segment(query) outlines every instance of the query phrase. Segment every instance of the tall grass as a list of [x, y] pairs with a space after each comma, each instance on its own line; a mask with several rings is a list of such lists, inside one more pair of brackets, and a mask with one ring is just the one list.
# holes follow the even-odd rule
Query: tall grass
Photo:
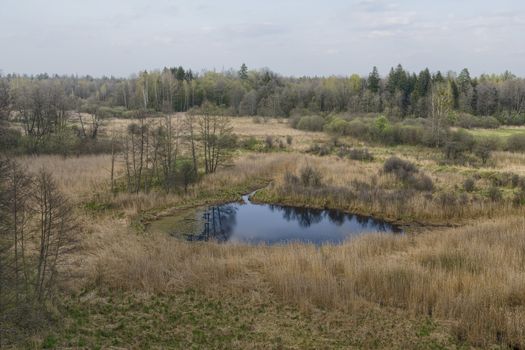
[[[291, 205], [299, 205], [336, 208], [362, 214], [368, 214], [403, 223], [419, 222], [441, 224], [460, 223], [476, 218], [523, 213], [523, 207], [514, 207], [511, 200], [496, 201], [479, 194], [458, 193], [465, 177], [459, 174], [452, 176], [445, 172], [420, 173], [431, 185], [422, 187], [400, 179], [393, 174], [388, 174], [384, 172], [380, 163], [366, 163], [348, 160], [340, 160], [334, 157], [309, 157], [297, 157], [294, 162], [288, 163], [284, 174], [276, 174], [272, 186], [257, 195], [258, 200]], [[289, 181], [291, 174], [296, 176], [306, 167], [315, 167], [322, 175], [322, 186], [307, 186]], [[427, 190], [435, 187], [432, 192]]]
[[101, 288], [167, 293], [191, 288], [216, 296], [234, 297], [240, 293], [254, 292], [271, 293], [284, 302], [295, 304], [307, 309], [313, 307], [335, 310], [347, 310], [366, 302], [408, 310], [417, 315], [424, 315], [452, 322], [456, 337], [480, 346], [496, 343], [524, 347], [525, 340], [525, 220], [521, 218], [482, 223], [471, 227], [442, 230], [417, 236], [393, 236], [374, 234], [358, 238], [339, 246], [316, 247], [311, 245], [259, 246], [200, 244], [182, 242], [159, 237], [128, 237], [126, 245], [122, 245], [119, 238], [113, 237], [113, 241], [96, 252], [88, 280], [96, 281]]
[[[357, 238], [342, 245], [317, 247], [309, 245], [261, 246], [202, 244], [182, 242], [164, 236], [130, 234], [126, 217], [80, 217], [86, 228], [81, 243], [83, 249], [72, 257], [68, 268], [71, 273], [70, 288], [79, 288], [91, 286], [116, 290], [167, 293], [191, 288], [220, 297], [234, 297], [240, 293], [250, 293], [255, 299], [259, 293], [271, 295], [285, 303], [295, 304], [305, 309], [319, 308], [341, 312], [369, 304], [396, 308], [450, 322], [458, 339], [463, 339], [480, 346], [498, 343], [525, 348], [525, 219], [510, 217], [514, 211], [501, 203], [472, 202], [447, 214], [421, 192], [404, 203], [404, 211], [372, 195], [355, 204], [357, 209], [375, 211], [385, 215], [405, 213], [422, 218], [447, 218], [457, 214], [465, 218], [502, 215], [501, 219], [480, 222], [467, 227], [434, 230], [415, 236], [394, 236], [374, 234]], [[334, 191], [283, 193], [285, 172], [298, 172], [307, 164], [321, 170], [323, 184], [329, 189], [356, 189], [356, 183], [365, 188], [395, 189], [402, 186], [393, 175], [379, 175], [380, 163], [351, 161], [291, 154], [245, 155], [237, 159], [234, 165], [206, 178], [187, 194], [119, 195], [111, 200], [130, 215], [149, 208], [165, 207], [238, 186], [253, 185], [257, 179], [273, 180], [274, 185], [267, 192], [296, 203], [337, 206], [349, 209], [347, 197], [333, 195]], [[100, 156], [78, 158], [42, 157], [21, 159], [31, 170], [46, 166], [55, 174], [62, 189], [80, 202], [99, 188], [107, 190], [109, 157]], [[451, 179], [440, 173], [429, 173], [438, 189], [452, 187], [464, 177], [458, 176]]]
[[[77, 157], [66, 157], [54, 155], [43, 155], [41, 156], [28, 156], [18, 157], [17, 160], [31, 172], [35, 173], [43, 168], [52, 173], [61, 191], [65, 193], [70, 198], [76, 200], [86, 199], [90, 195], [96, 192], [107, 192], [110, 180], [111, 155], [85, 155]], [[123, 170], [118, 163], [116, 170], [116, 177]]]

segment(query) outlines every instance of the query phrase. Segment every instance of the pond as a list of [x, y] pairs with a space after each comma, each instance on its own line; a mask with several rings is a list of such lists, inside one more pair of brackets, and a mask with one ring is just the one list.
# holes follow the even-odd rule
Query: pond
[[[265, 204], [256, 204], [251, 202], [248, 195], [245, 195], [242, 202], [231, 203], [210, 207], [192, 214], [201, 218], [196, 218], [197, 224], [193, 226], [193, 233], [184, 232], [183, 236], [187, 239], [193, 241], [213, 241], [234, 243], [265, 244], [282, 244], [292, 242], [312, 243], [317, 245], [328, 244], [338, 244], [351, 237], [371, 232], [402, 233], [401, 229], [384, 221], [370, 217], [344, 213], [337, 210], [325, 210]], [[170, 222], [159, 223], [165, 226], [164, 230], [174, 234], [181, 225], [173, 222], [170, 230]]]

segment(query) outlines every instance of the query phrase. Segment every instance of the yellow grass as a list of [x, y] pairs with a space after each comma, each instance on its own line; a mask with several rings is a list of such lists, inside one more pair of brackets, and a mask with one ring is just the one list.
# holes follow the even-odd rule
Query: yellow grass
[[[92, 155], [76, 157], [65, 157], [53, 155], [49, 156], [23, 156], [16, 159], [31, 172], [34, 173], [44, 169], [52, 173], [61, 190], [71, 198], [75, 200], [85, 199], [94, 193], [107, 191], [110, 180], [111, 156], [107, 155]], [[121, 173], [121, 168], [118, 163], [115, 170], [117, 176]]]
[[[290, 148], [294, 150], [303, 151], [307, 149], [312, 143], [316, 142], [320, 143], [325, 142], [330, 138], [325, 133], [319, 132], [311, 132], [294, 129], [290, 127], [286, 119], [266, 118], [256, 118], [261, 122], [255, 123], [253, 117], [231, 117], [230, 120], [233, 128], [233, 132], [238, 135], [241, 139], [250, 137], [254, 137], [262, 142], [268, 136], [272, 136], [275, 142], [281, 141], [286, 145], [286, 138], [289, 134], [293, 139], [292, 144]], [[112, 119], [105, 122], [106, 133], [111, 133], [122, 134], [130, 123], [136, 122], [136, 120], [128, 119]], [[173, 116], [172, 122], [176, 124], [181, 122], [185, 115], [184, 113], [178, 113]], [[160, 122], [160, 118], [150, 118], [149, 121], [156, 123]]]
[[[185, 243], [161, 236], [137, 237], [115, 233], [95, 254], [94, 263], [90, 265], [88, 281], [97, 281], [101, 287], [120, 290], [144, 291], [152, 293], [168, 293], [192, 288], [214, 297], [243, 295], [251, 293], [272, 293], [285, 303], [295, 304], [306, 310], [317, 307], [344, 312], [365, 302], [404, 309], [414, 313], [452, 322], [455, 335], [481, 347], [502, 341], [507, 344], [525, 346], [525, 220], [521, 218], [482, 223], [471, 227], [443, 230], [417, 236], [404, 236], [370, 235], [336, 246], [287, 245], [276, 247]], [[120, 243], [126, 239], [126, 246]]]
[[[525, 218], [514, 216], [517, 210], [502, 204], [486, 205], [469, 202], [450, 219], [436, 203], [423, 194], [417, 194], [407, 202], [404, 212], [378, 201], [359, 202], [351, 208], [345, 200], [335, 201], [323, 197], [308, 198], [301, 194], [279, 193], [285, 172], [298, 173], [307, 163], [323, 173], [323, 184], [330, 188], [353, 188], [355, 180], [384, 189], [399, 188], [396, 178], [380, 174], [383, 160], [394, 153], [416, 162], [434, 181], [438, 191], [459, 191], [470, 167], [440, 167], [431, 150], [423, 154], [416, 148], [407, 147], [398, 149], [373, 149], [377, 160], [369, 163], [328, 157], [316, 157], [298, 153], [247, 154], [236, 158], [231, 166], [205, 178], [186, 194], [120, 194], [106, 197], [123, 215], [95, 215], [79, 212], [83, 229], [80, 235], [80, 249], [69, 259], [67, 288], [77, 291], [89, 290], [95, 294], [107, 290], [129, 293], [169, 294], [194, 289], [216, 300], [242, 296], [256, 304], [259, 300], [270, 297], [285, 305], [295, 305], [307, 314], [318, 309], [344, 316], [358, 308], [392, 308], [421, 317], [429, 317], [449, 325], [455, 338], [483, 348], [496, 344], [525, 347]], [[428, 228], [424, 233], [395, 236], [372, 234], [335, 246], [316, 247], [311, 245], [257, 246], [188, 243], [158, 234], [138, 233], [129, 225], [131, 217], [148, 210], [160, 215], [172, 213], [175, 206], [202, 204], [202, 194], [227, 192], [233, 188], [245, 188], [272, 182], [265, 194], [297, 204], [330, 205], [353, 211], [365, 211], [393, 219], [402, 215], [427, 222], [437, 219], [441, 223], [476, 217], [477, 222], [466, 226], [446, 229]], [[67, 158], [56, 156], [20, 157], [19, 161], [35, 172], [44, 167], [54, 174], [61, 189], [78, 204], [108, 190], [110, 156]], [[326, 139], [324, 135], [293, 130], [276, 119], [255, 125], [251, 118], [237, 118], [233, 120], [235, 131], [243, 137], [253, 136], [262, 139], [268, 135], [279, 137], [294, 135], [294, 149], [304, 150], [313, 142]], [[525, 155], [498, 152], [493, 155], [497, 171], [513, 171], [520, 174], [525, 168]], [[110, 121], [114, 128], [124, 128], [128, 120]]]

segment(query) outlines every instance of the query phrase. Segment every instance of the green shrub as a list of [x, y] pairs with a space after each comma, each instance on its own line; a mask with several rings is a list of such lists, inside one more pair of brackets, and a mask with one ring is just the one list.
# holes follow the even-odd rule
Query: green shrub
[[352, 134], [351, 133], [351, 123], [346, 120], [339, 118], [333, 118], [325, 127], [325, 131], [326, 131], [331, 134], [343, 136]]
[[494, 129], [500, 127], [500, 122], [495, 118], [491, 116], [475, 116], [468, 114], [462, 113], [457, 116], [454, 126], [457, 126], [468, 129], [475, 128]]
[[304, 116], [299, 119], [296, 125], [296, 128], [301, 130], [312, 131], [322, 131], [325, 123], [325, 119], [323, 117], [319, 116]]
[[245, 139], [241, 140], [239, 144], [240, 146], [241, 147], [248, 150], [252, 150], [252, 151], [256, 149], [259, 143], [255, 137], [251, 136], [250, 137]]

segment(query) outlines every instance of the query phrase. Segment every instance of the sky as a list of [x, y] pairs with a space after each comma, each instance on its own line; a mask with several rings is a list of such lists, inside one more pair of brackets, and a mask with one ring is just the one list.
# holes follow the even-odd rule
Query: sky
[[525, 0], [322, 0], [212, 0], [0, 0], [0, 70], [4, 73], [47, 73], [126, 77], [141, 70], [149, 70], [182, 65], [195, 71], [237, 68], [245, 62], [250, 69], [269, 68], [283, 75], [316, 76], [367, 74], [376, 65], [383, 76], [390, 68], [400, 63], [409, 71], [418, 71], [427, 67], [432, 71], [458, 71], [467, 66], [472, 75], [509, 71], [525, 77]]

